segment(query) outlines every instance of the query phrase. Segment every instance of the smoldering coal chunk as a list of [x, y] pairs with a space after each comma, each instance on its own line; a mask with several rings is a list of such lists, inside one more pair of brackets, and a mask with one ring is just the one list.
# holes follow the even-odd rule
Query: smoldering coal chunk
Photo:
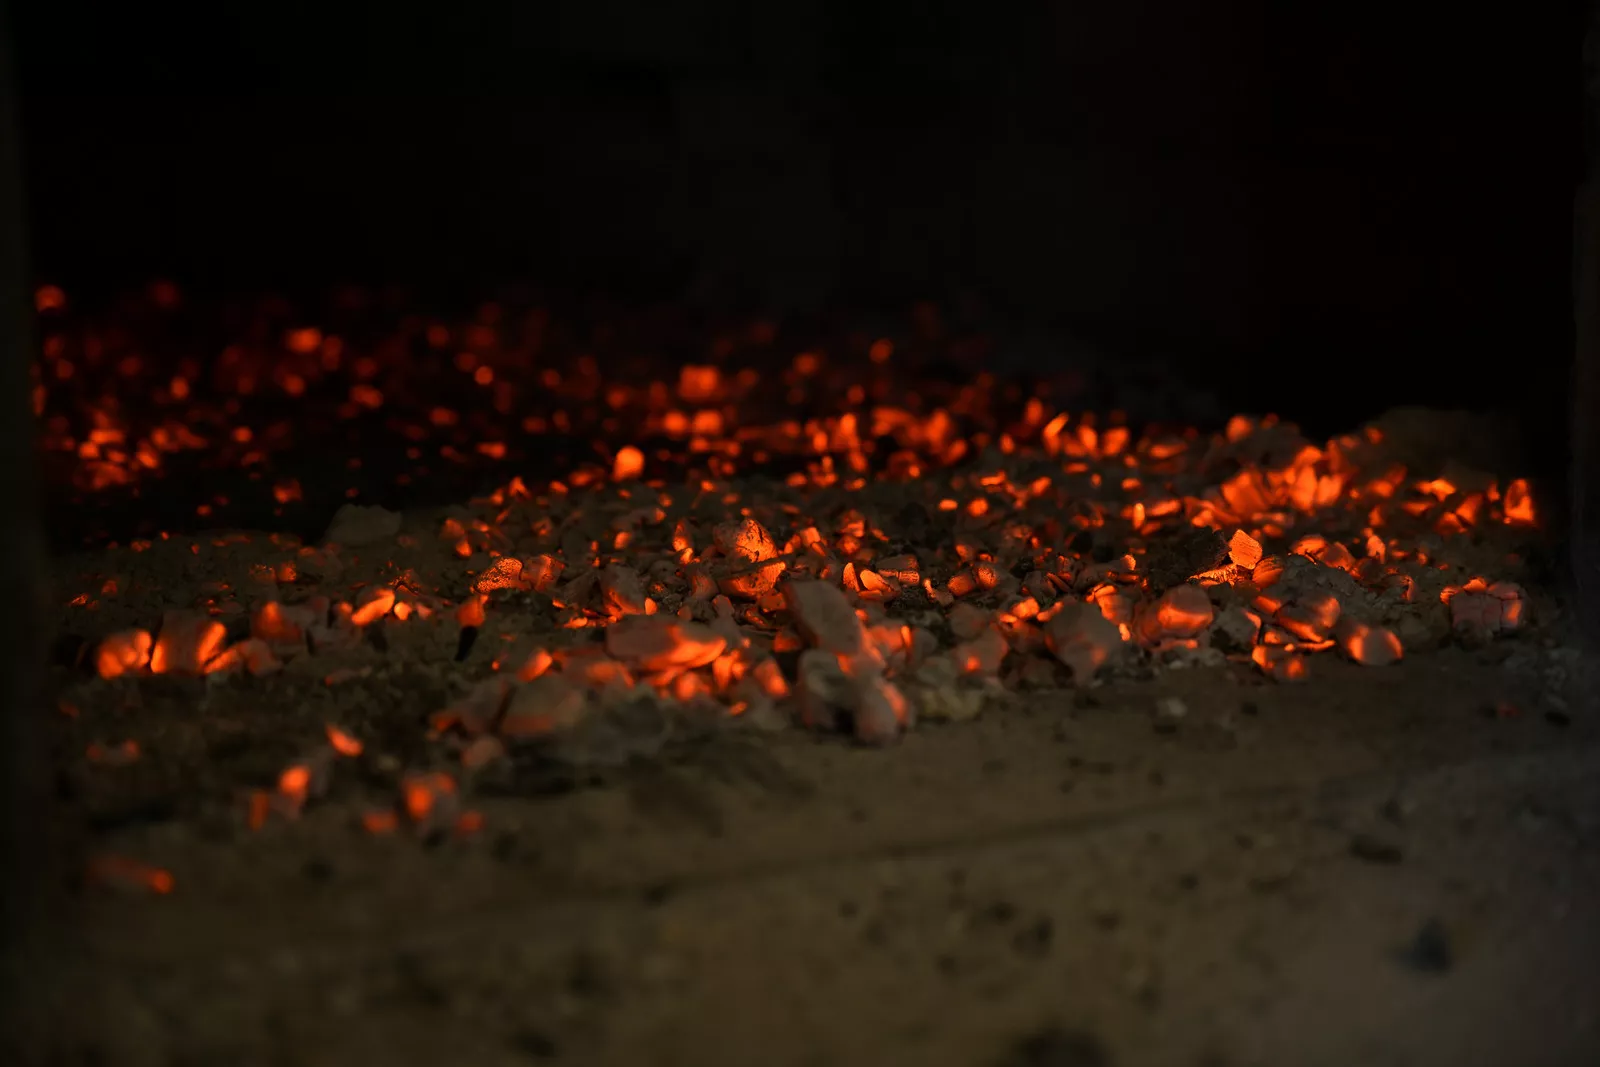
[[324, 544], [336, 544], [352, 547], [360, 547], [388, 540], [396, 536], [401, 529], [402, 517], [399, 513], [389, 511], [381, 507], [346, 504], [338, 508], [322, 540]]
[[1185, 582], [1191, 577], [1221, 567], [1229, 558], [1230, 543], [1217, 531], [1201, 527], [1187, 527], [1174, 535], [1154, 542], [1148, 548], [1143, 568], [1150, 590], [1159, 593]]
[[546, 755], [555, 762], [578, 768], [616, 768], [661, 757], [670, 745], [702, 732], [692, 706], [678, 707], [670, 706], [651, 694], [639, 694], [594, 708], [568, 730], [560, 733], [546, 748]]
[[900, 688], [873, 670], [854, 676], [846, 674], [835, 655], [821, 648], [806, 650], [799, 659], [796, 687], [802, 723], [813, 730], [851, 732], [860, 741], [871, 744], [885, 744], [897, 739], [911, 724], [912, 710]]
[[1212, 640], [1216, 647], [1225, 652], [1247, 653], [1254, 647], [1261, 628], [1259, 617], [1254, 618], [1243, 608], [1237, 605], [1231, 605], [1216, 615], [1211, 627]]
[[824, 582], [811, 580], [795, 580], [785, 584], [783, 591], [785, 600], [798, 629], [813, 644], [838, 656], [858, 656], [866, 645], [865, 633], [853, 606], [839, 589]]
[[1074, 685], [1087, 686], [1097, 671], [1124, 653], [1125, 648], [1120, 629], [1105, 618], [1098, 608], [1088, 603], [1067, 604], [1045, 627], [1047, 644], [1056, 657], [1072, 671]]

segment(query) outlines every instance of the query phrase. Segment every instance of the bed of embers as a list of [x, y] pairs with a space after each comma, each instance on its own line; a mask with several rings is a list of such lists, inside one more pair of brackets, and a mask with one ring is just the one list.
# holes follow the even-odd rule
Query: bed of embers
[[[115, 312], [79, 320], [56, 288], [38, 292], [43, 353], [36, 390], [52, 498], [84, 542], [59, 558], [55, 658], [60, 727], [76, 788], [109, 824], [127, 815], [130, 795], [160, 804], [223, 803], [245, 827], [310, 817], [330, 790], [366, 798], [355, 833], [471, 834], [482, 826], [474, 795], [543, 790], [725, 730], [801, 729], [886, 745], [921, 723], [1003, 712], [1005, 695], [1206, 666], [1235, 673], [1242, 684], [1314, 683], [1321, 661], [1338, 656], [1376, 670], [1454, 642], [1484, 645], [1543, 625], [1522, 583], [1539, 518], [1527, 484], [1465, 469], [1408, 470], [1379, 423], [1321, 442], [1272, 417], [1236, 417], [1211, 433], [1079, 412], [1071, 380], [1002, 381], [949, 369], [981, 362], [983, 349], [915, 322], [899, 337], [846, 334], [797, 347], [759, 320], [707, 332], [688, 359], [637, 348], [623, 335], [565, 333], [546, 313], [494, 304], [456, 321], [362, 305], [342, 321], [303, 322], [287, 304], [262, 303], [231, 324], [239, 339], [215, 350], [185, 331], [181, 293], [159, 285]], [[166, 893], [174, 874], [108, 855], [93, 866], [96, 878]], [[429, 479], [482, 489], [450, 505], [380, 506]], [[129, 514], [173, 518], [172, 499], [187, 501], [172, 526], [114, 541]], [[169, 732], [165, 715], [207, 718], [199, 734]], [[201, 747], [151, 759], [153, 748]]]

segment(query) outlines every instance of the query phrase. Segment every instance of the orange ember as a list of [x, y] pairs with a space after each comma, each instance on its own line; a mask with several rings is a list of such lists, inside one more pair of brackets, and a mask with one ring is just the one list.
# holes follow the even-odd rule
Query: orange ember
[[[1248, 686], [1397, 665], [1451, 642], [1471, 646], [1550, 626], [1542, 602], [1520, 584], [1542, 536], [1531, 484], [1456, 464], [1420, 471], [1389, 421], [1315, 441], [1276, 416], [1238, 416], [1211, 428], [1142, 424], [1071, 376], [1011, 382], [986, 369], [987, 340], [876, 328], [799, 345], [772, 322], [745, 323], [697, 340], [693, 364], [650, 368], [651, 345], [622, 326], [557, 330], [546, 310], [490, 303], [457, 321], [417, 312], [385, 333], [371, 328], [364, 301], [315, 317], [280, 305], [210, 359], [169, 354], [128, 326], [72, 325], [78, 304], [49, 285], [36, 291], [43, 345], [34, 394], [51, 472], [103, 548], [52, 604], [73, 640], [61, 687], [84, 718], [60, 725], [103, 777], [143, 775], [154, 761], [97, 716], [180, 699], [320, 710], [276, 719], [298, 733], [276, 775], [230, 793], [251, 827], [294, 817], [338, 783], [369, 790], [360, 824], [371, 834], [472, 835], [484, 822], [464, 801], [553, 764], [625, 766], [736, 718], [740, 729], [797, 725], [887, 745], [925, 721], [1008, 713], [993, 696], [1132, 682], [1182, 668], [1219, 671]], [[112, 506], [172, 497], [180, 505], [134, 521], [128, 541], [106, 544]], [[166, 872], [107, 860], [108, 880], [170, 892]], [[415, 727], [414, 744], [388, 744], [394, 730]]]
[[613, 480], [620, 482], [627, 481], [637, 478], [642, 474], [644, 467], [644, 455], [638, 448], [631, 446], [626, 446], [617, 453], [613, 466]]
[[394, 589], [387, 587], [374, 587], [363, 591], [351, 616], [351, 622], [357, 626], [366, 626], [378, 621], [392, 611], [396, 602], [396, 595]]
[[1261, 543], [1241, 529], [1235, 531], [1229, 543], [1229, 555], [1234, 564], [1246, 570], [1252, 570], [1261, 560], [1263, 553]]
[[168, 612], [150, 655], [149, 666], [153, 674], [167, 673], [196, 675], [204, 673], [209, 665], [221, 650], [226, 639], [226, 629], [221, 622], [188, 612]]
[[278, 784], [278, 791], [286, 797], [301, 804], [307, 798], [311, 781], [311, 769], [305, 765], [293, 765], [281, 773]]
[[370, 834], [379, 835], [391, 833], [397, 829], [398, 821], [395, 812], [391, 810], [375, 810], [364, 813], [361, 817], [362, 827]]
[[88, 877], [94, 883], [110, 887], [166, 895], [172, 893], [176, 887], [174, 876], [168, 871], [122, 856], [103, 854], [91, 858], [88, 867]]
[[118, 677], [128, 672], [141, 670], [150, 664], [153, 642], [151, 635], [142, 629], [111, 634], [102, 640], [96, 654], [96, 666], [100, 677], [109, 679]]
[[336, 725], [329, 723], [325, 728], [328, 740], [333, 749], [341, 755], [352, 758], [360, 756], [363, 750], [362, 742]]
[[1532, 495], [1525, 480], [1517, 479], [1507, 485], [1504, 495], [1502, 508], [1505, 519], [1508, 523], [1514, 523], [1531, 525], [1536, 521]]
[[1339, 646], [1352, 661], [1365, 666], [1383, 666], [1397, 662], [1402, 658], [1403, 650], [1399, 637], [1390, 629], [1358, 623], [1350, 623], [1339, 636]]
[[454, 779], [442, 772], [408, 775], [401, 783], [402, 806], [412, 822], [423, 822], [432, 814], [442, 798], [453, 797], [456, 791]]

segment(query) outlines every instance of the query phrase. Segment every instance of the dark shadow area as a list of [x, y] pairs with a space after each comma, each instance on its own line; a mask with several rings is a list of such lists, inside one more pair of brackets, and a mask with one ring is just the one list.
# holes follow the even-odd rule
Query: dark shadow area
[[694, 294], [714, 302], [903, 308], [910, 299], [976, 297], [998, 322], [1068, 331], [1114, 353], [1162, 359], [1194, 381], [1221, 385], [1238, 406], [1347, 425], [1396, 403], [1512, 409], [1554, 450], [1570, 344], [1571, 199], [1578, 167], [1577, 11], [1559, 6], [1509, 22], [1350, 6], [1289, 12], [1248, 0], [1200, 9], [1148, 0], [1109, 7], [1038, 1], [987, 15], [971, 5], [875, 2], [770, 9], [701, 0], [676, 6], [483, 4], [456, 15], [423, 5], [181, 4], [149, 9], [75, 3], [17, 5], [27, 172], [39, 275], [79, 289], [141, 283], [153, 274], [232, 292], [386, 280], [462, 289], [511, 276], [638, 297]]

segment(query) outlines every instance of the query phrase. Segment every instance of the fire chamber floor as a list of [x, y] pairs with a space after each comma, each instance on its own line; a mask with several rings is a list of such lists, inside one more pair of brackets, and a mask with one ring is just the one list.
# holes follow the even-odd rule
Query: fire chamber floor
[[[99, 1051], [101, 1063], [523, 1063], [1330, 1064], [1572, 1064], [1600, 1054], [1600, 957], [1598, 724], [1571, 704], [1572, 663], [1553, 650], [1509, 659], [1446, 649], [1382, 671], [1334, 665], [1309, 686], [1259, 685], [1223, 670], [1166, 671], [1157, 681], [1015, 698], [969, 723], [918, 730], [889, 752], [796, 735], [720, 735], [654, 766], [609, 772], [540, 799], [479, 797], [486, 830], [426, 847], [408, 836], [351, 833], [360, 802], [331, 795], [313, 816], [251, 832], [202, 812], [104, 831], [117, 846], [178, 873], [175, 893], [94, 893], [83, 900], [75, 978], [58, 989], [57, 1041]], [[195, 718], [161, 727], [202, 745]]]

